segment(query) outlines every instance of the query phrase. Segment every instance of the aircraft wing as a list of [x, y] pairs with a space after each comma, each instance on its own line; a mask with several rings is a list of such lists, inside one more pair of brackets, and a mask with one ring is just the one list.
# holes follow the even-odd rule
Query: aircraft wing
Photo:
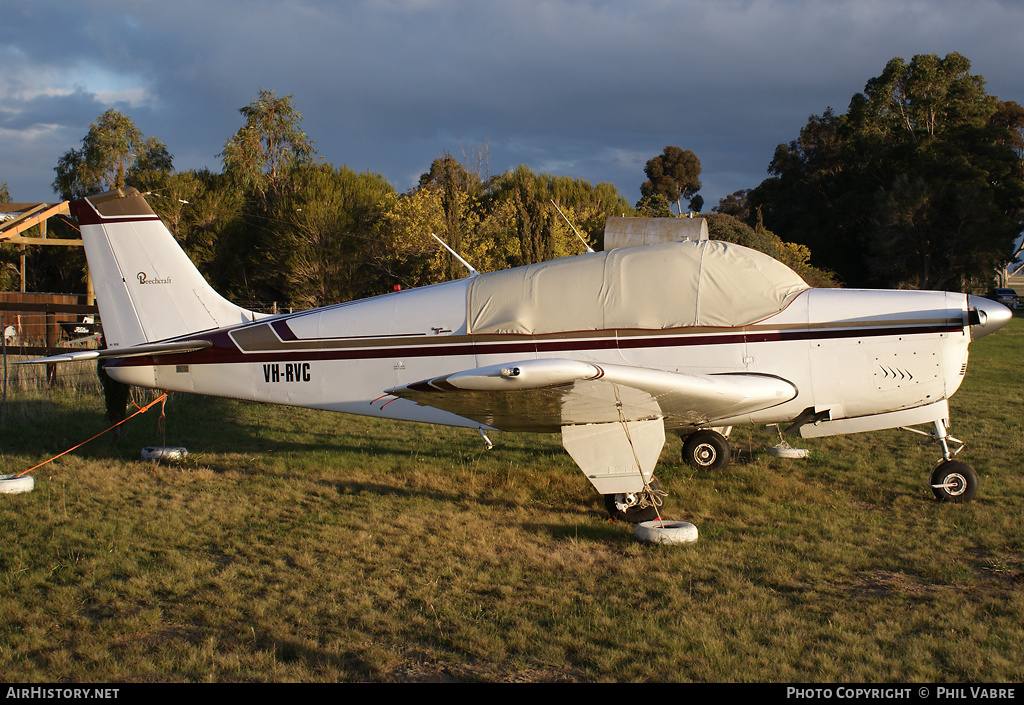
[[207, 348], [212, 346], [212, 342], [207, 340], [186, 340], [172, 342], [144, 344], [122, 348], [109, 348], [101, 350], [75, 350], [48, 357], [19, 361], [14, 364], [48, 364], [96, 359], [137, 357], [187, 353]]
[[490, 427], [505, 430], [558, 432], [563, 426], [660, 419], [670, 428], [702, 425], [784, 403], [796, 396], [797, 390], [790, 382], [770, 375], [740, 373], [697, 375], [620, 365], [602, 365], [566, 359], [543, 359], [522, 361], [467, 370], [387, 390], [391, 395], [454, 413]]

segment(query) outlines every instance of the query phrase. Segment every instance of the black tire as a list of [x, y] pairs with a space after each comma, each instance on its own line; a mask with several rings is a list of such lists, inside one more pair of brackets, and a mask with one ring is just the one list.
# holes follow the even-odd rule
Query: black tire
[[663, 503], [665, 494], [658, 478], [652, 477], [649, 485], [653, 495], [645, 499], [641, 496], [643, 492], [630, 495], [624, 494], [613, 494], [603, 495], [606, 509], [611, 519], [628, 523], [636, 524], [660, 518], [660, 508]]
[[727, 439], [716, 431], [708, 430], [700, 430], [687, 437], [683, 446], [682, 457], [684, 463], [700, 469], [715, 470], [723, 469], [728, 466], [730, 459], [730, 448]]
[[942, 461], [931, 474], [931, 486], [936, 499], [941, 502], [965, 503], [974, 498], [978, 487], [978, 478], [973, 468], [965, 463], [958, 461]]

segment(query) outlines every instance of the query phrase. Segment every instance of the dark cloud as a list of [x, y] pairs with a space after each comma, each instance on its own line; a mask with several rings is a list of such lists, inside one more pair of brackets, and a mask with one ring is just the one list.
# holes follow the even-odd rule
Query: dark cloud
[[0, 177], [19, 200], [52, 198], [49, 187], [58, 155], [79, 144], [89, 125], [110, 105], [131, 116], [144, 132], [164, 140], [180, 169], [222, 166], [217, 155], [243, 120], [237, 111], [263, 88], [294, 95], [306, 129], [327, 161], [384, 174], [398, 189], [410, 188], [435, 157], [488, 143], [491, 174], [525, 163], [533, 168], [596, 182], [611, 181], [630, 202], [638, 198], [644, 162], [672, 143], [695, 151], [702, 160], [705, 203], [761, 182], [776, 145], [794, 138], [811, 113], [846, 108], [851, 97], [894, 56], [960, 51], [988, 81], [990, 91], [1006, 99], [1024, 100], [1024, 80], [1019, 73], [1024, 10], [1009, 2], [888, 1], [738, 0], [712, 3], [653, 0], [622, 2], [525, 0], [514, 3], [477, 3], [436, 0], [380, 0], [358, 3], [295, 1], [136, 3], [39, 0], [5, 9], [0, 32], [0, 95], [0, 153], [5, 155]]

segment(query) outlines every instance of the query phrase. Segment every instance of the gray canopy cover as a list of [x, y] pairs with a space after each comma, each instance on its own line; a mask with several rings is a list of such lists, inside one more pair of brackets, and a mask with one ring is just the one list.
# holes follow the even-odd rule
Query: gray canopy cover
[[737, 327], [755, 323], [781, 311], [809, 285], [785, 265], [760, 252], [726, 242], [710, 240], [656, 244], [581, 255], [476, 276], [469, 282], [467, 308], [469, 334], [517, 334], [536, 335], [572, 331], [626, 329], [659, 329], [689, 327]]

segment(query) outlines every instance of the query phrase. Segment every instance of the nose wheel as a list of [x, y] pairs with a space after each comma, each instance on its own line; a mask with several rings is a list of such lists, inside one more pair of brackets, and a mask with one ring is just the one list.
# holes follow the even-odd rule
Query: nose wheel
[[932, 472], [930, 485], [935, 496], [940, 502], [964, 503], [970, 501], [975, 496], [978, 486], [978, 478], [973, 468], [969, 465], [960, 461], [952, 461], [942, 460]]

